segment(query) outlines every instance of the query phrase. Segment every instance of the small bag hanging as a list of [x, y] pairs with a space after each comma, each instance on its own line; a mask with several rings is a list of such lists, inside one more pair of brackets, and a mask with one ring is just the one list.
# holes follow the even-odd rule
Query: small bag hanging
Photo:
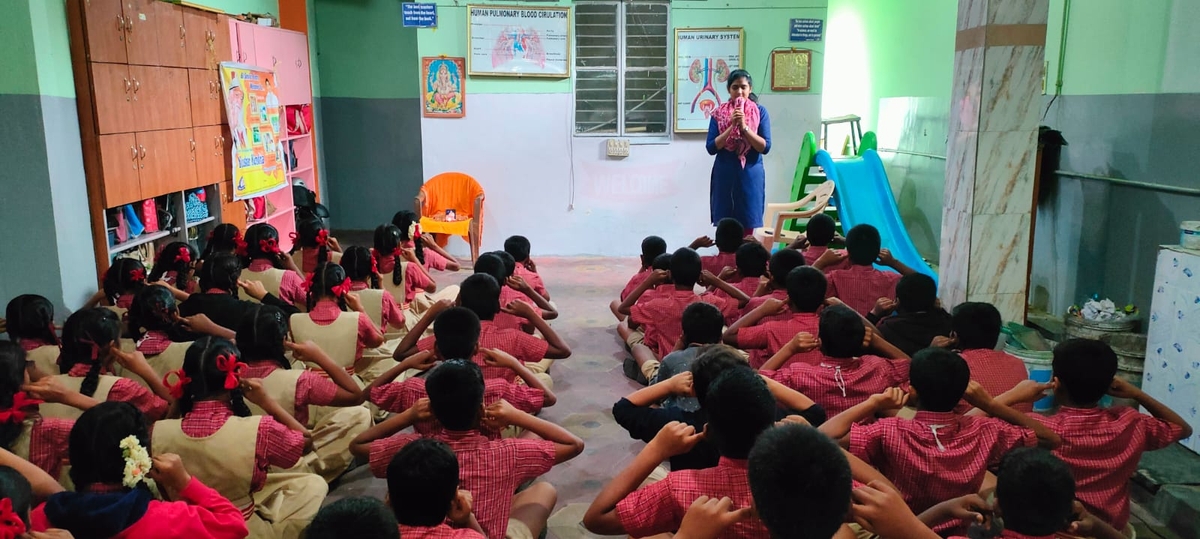
[[123, 214], [128, 227], [129, 236], [135, 238], [140, 236], [145, 232], [145, 228], [139, 219], [135, 210], [132, 204], [123, 205]]
[[155, 199], [148, 199], [143, 201], [141, 205], [142, 212], [142, 220], [144, 227], [144, 232], [149, 233], [157, 232], [160, 230], [158, 220], [158, 211]]

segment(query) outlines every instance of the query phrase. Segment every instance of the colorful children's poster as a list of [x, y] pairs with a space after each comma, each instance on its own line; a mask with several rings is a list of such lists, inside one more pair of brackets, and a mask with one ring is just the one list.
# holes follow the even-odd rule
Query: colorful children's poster
[[570, 7], [546, 7], [479, 5], [468, 5], [468, 41], [470, 48], [469, 75], [567, 78], [570, 73]]
[[233, 178], [233, 199], [238, 200], [261, 196], [287, 186], [283, 155], [283, 144], [280, 140], [282, 130], [281, 121], [283, 109], [277, 96], [273, 72], [244, 64], [224, 62], [220, 65], [222, 89], [226, 104], [227, 118], [233, 142], [232, 162]]
[[744, 32], [742, 28], [676, 28], [675, 33], [675, 132], [707, 132], [711, 115], [729, 97], [725, 85], [731, 71], [742, 68]]
[[443, 57], [422, 57], [422, 94], [424, 98], [423, 116], [434, 118], [462, 118], [465, 114], [465, 58]]

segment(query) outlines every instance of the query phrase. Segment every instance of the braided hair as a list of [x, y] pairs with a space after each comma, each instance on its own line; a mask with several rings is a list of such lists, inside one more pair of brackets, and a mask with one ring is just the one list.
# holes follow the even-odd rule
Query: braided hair
[[401, 232], [397, 226], [384, 224], [377, 227], [374, 233], [374, 242], [375, 255], [380, 258], [388, 256], [391, 256], [395, 265], [392, 271], [392, 275], [393, 285], [398, 286], [403, 283], [403, 273], [401, 270], [400, 244], [403, 240]]
[[82, 363], [90, 366], [80, 388], [80, 393], [89, 396], [93, 396], [97, 388], [102, 367], [110, 346], [118, 342], [122, 326], [115, 313], [107, 308], [99, 307], [75, 311], [64, 323], [62, 351], [59, 358], [59, 365], [62, 372], [67, 373], [76, 365]]
[[186, 290], [196, 263], [198, 259], [196, 249], [186, 242], [175, 241], [168, 244], [160, 251], [150, 272], [148, 282], [152, 283], [161, 280], [166, 272], [175, 272], [176, 277], [175, 286], [182, 290]]
[[[146, 418], [137, 408], [128, 402], [108, 401], [99, 404], [83, 413], [75, 422], [69, 436], [69, 455], [72, 465], [69, 474], [75, 485], [82, 487], [91, 484], [121, 484], [125, 471], [125, 456], [120, 444], [123, 439], [133, 436], [143, 448], [151, 449], [151, 442]], [[148, 489], [144, 482], [139, 482], [136, 488]]]
[[317, 249], [317, 255], [316, 260], [318, 264], [329, 261], [329, 249], [325, 241], [320, 240], [321, 232], [325, 232], [327, 238], [328, 230], [322, 219], [316, 218], [310, 218], [297, 223], [297, 241], [293, 248], [293, 253], [301, 248], [306, 249]]
[[279, 247], [279, 234], [275, 227], [267, 223], [258, 223], [248, 228], [245, 235], [246, 247], [246, 252], [242, 259], [243, 268], [248, 268], [252, 261], [262, 259], [270, 261], [275, 269], [286, 269], [281, 259], [282, 252]]
[[311, 282], [308, 288], [306, 302], [308, 311], [312, 311], [318, 301], [324, 298], [334, 298], [342, 311], [349, 311], [345, 299], [345, 295], [337, 293], [334, 288], [343, 285], [347, 280], [346, 272], [338, 263], [327, 262], [318, 265], [311, 276]]
[[340, 263], [349, 278], [353, 281], [369, 280], [370, 287], [375, 290], [381, 287], [380, 276], [369, 249], [359, 246], [351, 246], [345, 250]]
[[16, 297], [7, 304], [5, 314], [7, 326], [7, 332], [11, 340], [16, 341], [23, 339], [36, 339], [56, 345], [62, 345], [54, 329], [54, 308], [52, 303], [45, 297], [33, 294], [24, 294]]
[[399, 229], [401, 240], [405, 242], [412, 241], [414, 245], [415, 252], [419, 261], [423, 264], [425, 264], [424, 244], [416, 238], [410, 235], [410, 230], [414, 224], [419, 225], [420, 219], [415, 212], [405, 210], [401, 210], [396, 213], [392, 220], [392, 224]]
[[[11, 409], [14, 404], [14, 395], [20, 391], [25, 379], [26, 353], [19, 344], [9, 341], [0, 341], [0, 409]], [[22, 422], [13, 419], [6, 422], [0, 423], [0, 444], [3, 448], [11, 450], [11, 444], [22, 434], [24, 426]]]
[[140, 339], [150, 330], [166, 332], [172, 342], [185, 342], [193, 339], [189, 332], [182, 328], [176, 320], [178, 309], [176, 301], [172, 293], [162, 286], [147, 286], [135, 295], [133, 302], [128, 312], [128, 325], [132, 334], [135, 339]]
[[206, 261], [216, 254], [238, 254], [239, 247], [242, 242], [242, 237], [241, 232], [235, 224], [224, 223], [215, 227], [210, 233], [204, 250], [200, 258], [202, 261]]
[[145, 267], [141, 261], [134, 258], [115, 258], [105, 274], [102, 284], [105, 296], [111, 304], [115, 305], [119, 297], [124, 294], [134, 294], [143, 288], [147, 281], [147, 275]]
[[237, 343], [247, 362], [267, 360], [274, 361], [282, 369], [290, 369], [291, 365], [285, 355], [284, 342], [289, 332], [289, 318], [276, 306], [258, 304], [254, 310], [244, 315], [237, 328]]
[[228, 292], [236, 298], [239, 290], [238, 283], [241, 273], [241, 265], [237, 256], [227, 253], [220, 253], [215, 255], [202, 266], [198, 271], [201, 289], [205, 291], [212, 289], [218, 289]]
[[240, 359], [241, 354], [236, 346], [227, 339], [208, 336], [195, 341], [186, 352], [183, 367], [184, 374], [191, 380], [186, 385], [181, 397], [177, 402], [181, 414], [190, 413], [196, 401], [213, 400], [227, 394], [230, 398], [230, 407], [235, 415], [242, 417], [250, 417], [251, 411], [245, 403], [241, 388], [225, 389], [225, 383], [228, 373], [217, 367], [218, 356], [236, 357]]

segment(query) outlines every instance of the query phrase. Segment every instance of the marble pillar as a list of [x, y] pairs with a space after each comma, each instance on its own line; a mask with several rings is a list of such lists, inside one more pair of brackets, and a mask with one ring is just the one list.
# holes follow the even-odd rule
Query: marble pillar
[[939, 273], [942, 299], [947, 308], [969, 300], [994, 303], [1005, 320], [1024, 322], [1029, 272], [1029, 255], [1032, 238], [1031, 219], [1034, 210], [1033, 189], [1041, 96], [1048, 0], [959, 0], [952, 98], [949, 131]]

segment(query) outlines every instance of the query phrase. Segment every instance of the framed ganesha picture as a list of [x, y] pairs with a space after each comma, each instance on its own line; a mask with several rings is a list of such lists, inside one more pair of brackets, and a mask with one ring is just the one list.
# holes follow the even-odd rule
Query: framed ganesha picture
[[423, 116], [430, 118], [461, 118], [465, 116], [465, 57], [422, 57], [421, 78], [423, 102]]

